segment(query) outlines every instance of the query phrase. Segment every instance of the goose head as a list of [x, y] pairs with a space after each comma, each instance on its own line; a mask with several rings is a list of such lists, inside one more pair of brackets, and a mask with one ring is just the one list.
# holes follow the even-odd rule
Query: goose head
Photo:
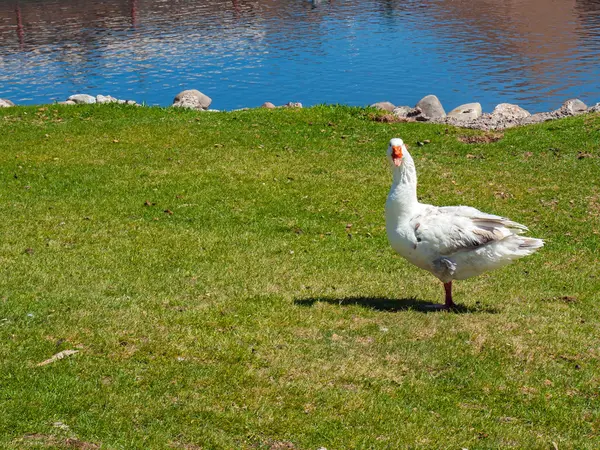
[[398, 138], [392, 138], [389, 143], [387, 153], [390, 164], [395, 167], [400, 167], [403, 161], [403, 157], [407, 155], [407, 150], [405, 145], [402, 139]]

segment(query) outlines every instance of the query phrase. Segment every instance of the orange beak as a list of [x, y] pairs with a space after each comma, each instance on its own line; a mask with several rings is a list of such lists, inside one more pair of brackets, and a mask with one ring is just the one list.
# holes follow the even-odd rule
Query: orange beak
[[392, 146], [392, 158], [395, 166], [398, 167], [401, 165], [403, 155], [401, 146]]

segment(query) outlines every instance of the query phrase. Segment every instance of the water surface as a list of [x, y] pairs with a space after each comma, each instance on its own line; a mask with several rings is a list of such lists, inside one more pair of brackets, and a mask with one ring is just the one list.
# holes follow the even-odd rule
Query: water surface
[[45, 103], [64, 99], [73, 93], [108, 94], [116, 97], [167, 106], [181, 89], [196, 88], [213, 98], [212, 108], [229, 109], [259, 105], [268, 100], [278, 105], [295, 100], [307, 105], [334, 102], [360, 106], [387, 99], [396, 104], [413, 105], [423, 96], [435, 92], [448, 110], [464, 102], [479, 101], [488, 112], [500, 102], [517, 103], [533, 112], [557, 108], [567, 98], [578, 97], [590, 104], [600, 101], [600, 0], [511, 0], [500, 2], [489, 0], [321, 0], [228, 0], [187, 1], [181, 0], [0, 0], [0, 96], [21, 104]]

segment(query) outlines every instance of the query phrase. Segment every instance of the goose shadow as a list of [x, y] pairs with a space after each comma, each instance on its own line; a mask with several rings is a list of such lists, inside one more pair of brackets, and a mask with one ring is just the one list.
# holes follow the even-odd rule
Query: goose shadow
[[494, 314], [498, 312], [496, 309], [482, 306], [477, 303], [476, 306], [457, 305], [453, 308], [449, 310], [442, 309], [441, 304], [429, 302], [415, 298], [393, 298], [379, 297], [357, 296], [353, 297], [336, 298], [334, 297], [314, 297], [294, 300], [294, 304], [306, 307], [311, 307], [318, 302], [327, 303], [340, 306], [350, 306], [357, 305], [369, 309], [385, 312], [398, 312], [411, 310], [424, 313], [447, 312], [459, 314], [470, 313], [483, 313]]

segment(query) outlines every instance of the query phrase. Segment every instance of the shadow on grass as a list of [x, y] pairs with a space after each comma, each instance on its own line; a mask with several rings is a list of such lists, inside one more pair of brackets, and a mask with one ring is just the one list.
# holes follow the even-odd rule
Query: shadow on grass
[[[302, 306], [309, 307], [318, 302], [322, 302], [342, 306], [356, 305], [379, 311], [390, 312], [396, 312], [410, 310], [426, 313], [439, 312], [445, 312], [446, 310], [441, 308], [442, 304], [437, 304], [414, 298], [405, 298], [399, 299], [379, 297], [348, 297], [342, 298], [320, 297], [315, 298], [297, 299], [293, 303]], [[448, 311], [459, 314], [468, 313], [497, 313], [496, 309], [479, 306], [472, 307], [472, 306], [459, 305]]]

